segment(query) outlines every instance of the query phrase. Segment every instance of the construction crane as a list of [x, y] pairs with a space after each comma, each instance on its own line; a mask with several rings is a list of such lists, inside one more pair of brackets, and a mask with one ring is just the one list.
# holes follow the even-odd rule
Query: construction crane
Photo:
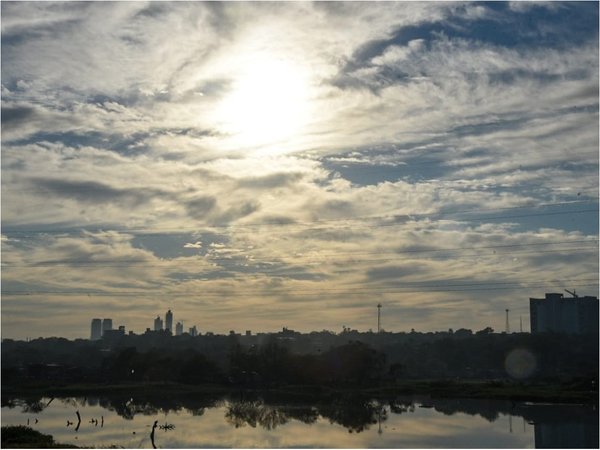
[[569, 291], [570, 290], [565, 289], [565, 293], [566, 292], [570, 294], [575, 298], [576, 298], [580, 297], [576, 294], [576, 290], [573, 290], [573, 292]]

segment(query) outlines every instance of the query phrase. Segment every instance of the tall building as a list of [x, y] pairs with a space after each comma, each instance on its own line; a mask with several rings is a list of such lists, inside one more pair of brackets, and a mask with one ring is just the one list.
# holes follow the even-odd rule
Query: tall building
[[173, 315], [170, 309], [169, 309], [166, 314], [165, 319], [165, 329], [171, 332], [172, 334], [173, 330]]
[[589, 333], [598, 333], [599, 329], [599, 323], [598, 319], [599, 309], [598, 297], [584, 296], [585, 297], [574, 296], [570, 298], [564, 298], [563, 294], [557, 293], [546, 293], [544, 299], [530, 298], [530, 324], [532, 333], [545, 332], [557, 332], [574, 334]]
[[189, 332], [190, 336], [194, 337], [198, 336], [198, 332], [196, 326], [192, 326], [194, 327], [189, 328]]
[[183, 333], [183, 324], [181, 322], [177, 322], [176, 327], [175, 335], [178, 336], [182, 335]]
[[154, 331], [161, 331], [163, 328], [163, 322], [159, 315], [158, 315], [154, 321]]
[[111, 331], [112, 329], [112, 319], [108, 318], [104, 318], [102, 322], [102, 333], [103, 335], [105, 331]]
[[93, 340], [98, 340], [101, 338], [102, 334], [102, 320], [98, 318], [94, 318], [91, 322], [91, 335], [90, 339]]

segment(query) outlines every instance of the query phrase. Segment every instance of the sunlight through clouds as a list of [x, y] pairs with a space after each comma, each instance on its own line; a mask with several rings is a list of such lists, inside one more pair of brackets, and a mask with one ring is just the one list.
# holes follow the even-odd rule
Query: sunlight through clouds
[[51, 318], [68, 338], [87, 335], [89, 319], [109, 307], [129, 329], [144, 330], [158, 311], [171, 308], [197, 322], [202, 330], [220, 332], [247, 327], [268, 332], [287, 325], [296, 330], [340, 329], [343, 323], [364, 331], [374, 327], [373, 305], [384, 303], [389, 330], [503, 327], [503, 310], [527, 316], [527, 298], [566, 288], [594, 296], [598, 290], [598, 4], [593, 2], [539, 3], [525, 7], [506, 3], [394, 2], [73, 2], [2, 2], [2, 325], [6, 333], [23, 338], [23, 321], [34, 308], [38, 315], [31, 333], [47, 336], [58, 333], [44, 325], [43, 317]]
[[306, 69], [282, 59], [258, 54], [250, 56], [232, 84], [231, 92], [225, 97], [217, 108], [218, 123], [223, 124], [218, 128], [228, 135], [232, 135], [232, 146], [255, 148], [261, 146], [285, 145], [283, 140], [293, 140], [303, 132], [311, 114], [310, 87]]

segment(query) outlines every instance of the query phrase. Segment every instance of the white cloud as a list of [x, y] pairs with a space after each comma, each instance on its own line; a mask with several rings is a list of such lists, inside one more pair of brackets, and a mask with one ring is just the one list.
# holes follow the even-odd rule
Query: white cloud
[[[598, 130], [598, 42], [561, 46], [508, 47], [439, 33], [431, 40], [418, 37], [401, 44], [392, 40], [404, 26], [418, 27], [458, 14], [468, 22], [493, 17], [488, 7], [440, 3], [222, 3], [178, 3], [56, 4], [3, 2], [2, 161], [3, 288], [34, 291], [24, 303], [54, 317], [71, 304], [83, 327], [65, 331], [70, 336], [85, 335], [93, 309], [110, 307], [132, 328], [143, 331], [158, 309], [175, 302], [177, 314], [198, 318], [200, 329], [241, 329], [252, 319], [251, 329], [279, 329], [284, 316], [294, 317], [293, 329], [335, 328], [341, 320], [363, 330], [373, 327], [366, 312], [372, 302], [383, 301], [391, 311], [389, 329], [443, 329], [452, 318], [454, 327], [483, 328], [498, 309], [524, 310], [526, 295], [537, 295], [555, 279], [597, 278], [597, 242], [593, 233], [563, 229], [561, 222], [548, 222], [544, 228], [523, 229], [515, 219], [476, 223], [449, 213], [520, 207], [578, 199], [597, 200]], [[312, 113], [301, 133], [265, 146], [238, 141], [215, 120], [215, 109], [237, 84], [241, 68], [265, 58], [302, 65], [307, 71], [306, 92]], [[192, 255], [158, 256], [136, 242], [144, 234], [174, 235], [188, 233], [176, 248], [201, 250]], [[435, 282], [473, 287], [508, 286], [522, 291], [427, 292]], [[19, 296], [7, 297], [8, 322], [28, 315]], [[63, 299], [34, 293], [48, 290], [68, 291]], [[546, 259], [536, 258], [535, 249], [549, 250]], [[579, 255], [575, 266], [563, 253]], [[542, 287], [532, 287], [532, 280], [545, 280]], [[401, 322], [408, 310], [413, 323]]]

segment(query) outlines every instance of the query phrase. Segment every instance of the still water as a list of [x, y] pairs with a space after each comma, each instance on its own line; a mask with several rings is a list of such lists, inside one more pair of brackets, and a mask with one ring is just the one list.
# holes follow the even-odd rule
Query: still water
[[278, 400], [244, 394], [223, 397], [158, 395], [141, 397], [21, 398], [2, 399], [2, 425], [28, 425], [40, 432], [53, 435], [56, 441], [86, 447], [152, 448], [151, 433], [156, 420], [154, 443], [157, 448], [281, 448], [285, 447], [350, 448], [508, 448], [579, 447], [598, 448], [598, 412], [595, 406], [516, 403], [505, 401], [402, 397], [390, 399], [369, 399], [348, 395], [316, 400]]

